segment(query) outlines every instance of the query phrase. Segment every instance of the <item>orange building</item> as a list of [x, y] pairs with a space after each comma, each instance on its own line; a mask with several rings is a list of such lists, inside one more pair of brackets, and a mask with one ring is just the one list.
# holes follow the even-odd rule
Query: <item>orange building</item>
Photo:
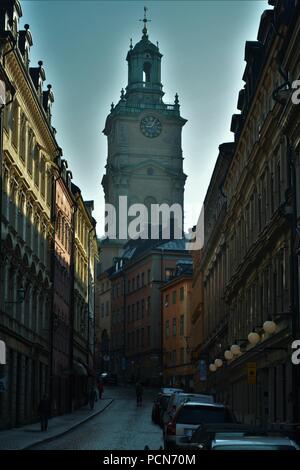
[[163, 304], [163, 377], [165, 385], [172, 385], [181, 386], [187, 390], [194, 391], [193, 365], [191, 361], [192, 346], [191, 343], [191, 301], [192, 279], [193, 268], [192, 267], [192, 260], [187, 259], [185, 260], [178, 260], [174, 274], [161, 289]]

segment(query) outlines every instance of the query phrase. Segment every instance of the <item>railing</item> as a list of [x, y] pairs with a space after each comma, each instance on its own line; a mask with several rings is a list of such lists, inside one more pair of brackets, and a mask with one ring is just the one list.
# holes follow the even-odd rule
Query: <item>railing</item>
[[178, 114], [179, 116], [179, 105], [163, 103], [162, 104], [140, 103], [139, 103], [132, 105], [126, 103], [128, 102], [124, 101], [120, 101], [115, 107], [112, 111], [117, 113], [122, 112], [122, 111], [136, 113], [134, 112], [139, 112], [144, 109], [160, 110], [171, 114]]

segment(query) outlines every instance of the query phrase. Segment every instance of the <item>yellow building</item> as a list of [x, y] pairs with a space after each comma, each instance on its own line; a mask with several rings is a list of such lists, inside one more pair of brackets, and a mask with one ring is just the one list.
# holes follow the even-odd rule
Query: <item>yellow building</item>
[[0, 61], [3, 69], [16, 90], [13, 102], [4, 108], [3, 125], [3, 188], [1, 234], [1, 281], [0, 330], [1, 340], [6, 342], [7, 364], [5, 369], [6, 391], [0, 394], [0, 427], [7, 427], [30, 422], [36, 418], [37, 406], [42, 393], [48, 389], [49, 373], [49, 303], [50, 291], [49, 241], [53, 234], [53, 228], [50, 222], [52, 189], [52, 163], [60, 153], [51, 124], [51, 107], [54, 97], [50, 87], [44, 92], [45, 71], [41, 62], [35, 67], [29, 67], [29, 55], [32, 39], [29, 27], [19, 32], [19, 18], [23, 15], [19, 1], [0, 2], [0, 24], [1, 36]]

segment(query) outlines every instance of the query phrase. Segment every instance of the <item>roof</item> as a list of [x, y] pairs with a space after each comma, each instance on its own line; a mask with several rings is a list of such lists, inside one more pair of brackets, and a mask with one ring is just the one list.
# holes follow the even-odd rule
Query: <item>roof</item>
[[213, 408], [222, 409], [226, 408], [226, 406], [222, 404], [218, 403], [213, 403], [201, 402], [197, 401], [199, 402], [188, 401], [188, 402], [183, 403], [180, 408], [188, 406], [201, 406], [209, 407]]
[[129, 56], [135, 54], [139, 54], [145, 52], [150, 52], [155, 53], [161, 56], [162, 57], [157, 46], [151, 42], [148, 38], [148, 36], [143, 36], [141, 40], [128, 52], [127, 59], [128, 61]]
[[227, 446], [233, 445], [240, 446], [249, 445], [260, 446], [269, 445], [290, 446], [294, 446], [294, 443], [287, 437], [265, 436], [242, 436], [244, 437], [230, 436], [227, 437], [222, 434], [222, 438], [216, 436], [215, 441], [214, 439], [213, 445], [220, 445], [224, 446], [229, 445]]

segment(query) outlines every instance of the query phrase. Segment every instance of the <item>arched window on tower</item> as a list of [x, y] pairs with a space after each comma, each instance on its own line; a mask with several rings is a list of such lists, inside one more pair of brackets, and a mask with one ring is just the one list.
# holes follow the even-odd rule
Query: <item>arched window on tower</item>
[[143, 82], [150, 82], [151, 80], [151, 63], [147, 62], [145, 62], [143, 68]]

